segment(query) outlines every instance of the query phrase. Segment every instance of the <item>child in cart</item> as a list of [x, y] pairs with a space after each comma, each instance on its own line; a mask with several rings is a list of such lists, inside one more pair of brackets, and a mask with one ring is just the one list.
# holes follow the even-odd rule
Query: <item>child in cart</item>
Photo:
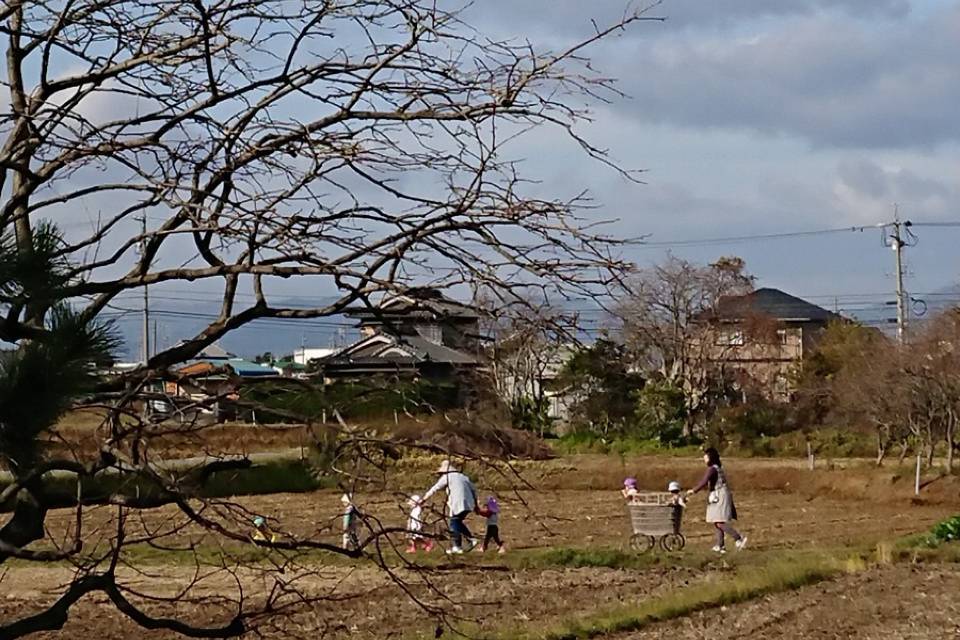
[[672, 504], [679, 507], [684, 508], [686, 507], [686, 501], [682, 493], [682, 487], [678, 481], [671, 481], [668, 485], [667, 491], [673, 495]]
[[637, 480], [633, 477], [627, 477], [623, 483], [623, 488], [621, 491], [623, 498], [629, 503], [635, 502], [639, 492], [638, 493]]

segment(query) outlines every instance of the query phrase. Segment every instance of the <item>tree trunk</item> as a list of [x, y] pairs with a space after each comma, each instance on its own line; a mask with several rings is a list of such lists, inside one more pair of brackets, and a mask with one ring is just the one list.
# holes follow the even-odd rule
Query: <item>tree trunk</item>
[[954, 415], [949, 415], [947, 422], [945, 435], [946, 451], [946, 469], [948, 474], [951, 474], [953, 470], [954, 436], [955, 425], [956, 419]]
[[906, 457], [909, 450], [908, 442], [905, 440], [900, 443], [901, 445], [901, 449], [900, 453], [898, 457], [898, 465], [902, 465]]
[[[17, 493], [16, 500], [12, 516], [0, 531], [0, 539], [7, 544], [17, 548], [22, 548], [31, 543], [44, 537], [44, 525], [47, 509], [35, 493], [39, 494], [40, 482], [38, 478], [36, 481], [30, 482]], [[8, 558], [9, 554], [0, 553], [0, 564]]]

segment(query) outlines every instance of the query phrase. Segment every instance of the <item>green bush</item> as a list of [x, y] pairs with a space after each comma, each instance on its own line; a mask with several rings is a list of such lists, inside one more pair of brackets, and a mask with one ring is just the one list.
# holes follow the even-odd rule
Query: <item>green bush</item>
[[756, 400], [746, 403], [722, 408], [718, 411], [710, 425], [710, 430], [718, 442], [749, 442], [781, 434], [789, 430], [787, 406], [765, 400]]
[[649, 439], [627, 436], [619, 436], [606, 438], [591, 432], [579, 431], [565, 435], [552, 443], [554, 450], [560, 454], [605, 454], [625, 456], [649, 454], [687, 455], [699, 451], [698, 445], [694, 444], [678, 445], [665, 444], [658, 439]]
[[662, 445], [669, 447], [690, 444], [683, 436], [683, 429], [687, 416], [686, 400], [682, 390], [667, 380], [649, 381], [644, 387], [635, 393], [636, 405], [634, 414], [636, 425], [633, 434], [640, 439], [657, 441]]
[[522, 396], [513, 400], [510, 407], [511, 420], [513, 428], [523, 430], [543, 433], [552, 431], [553, 422], [549, 415], [548, 403], [544, 400], [526, 396]]
[[436, 382], [424, 380], [410, 380], [378, 378], [372, 378], [365, 382], [340, 381], [320, 387], [283, 383], [263, 383], [251, 386], [243, 391], [244, 401], [258, 405], [258, 417], [261, 422], [285, 422], [291, 414], [299, 419], [319, 419], [325, 413], [329, 416], [336, 412], [348, 419], [377, 418], [391, 416], [396, 412], [416, 414], [456, 408], [460, 395], [460, 386], [453, 382]]
[[939, 542], [952, 542], [960, 540], [960, 514], [940, 522], [934, 526], [931, 533], [934, 539]]

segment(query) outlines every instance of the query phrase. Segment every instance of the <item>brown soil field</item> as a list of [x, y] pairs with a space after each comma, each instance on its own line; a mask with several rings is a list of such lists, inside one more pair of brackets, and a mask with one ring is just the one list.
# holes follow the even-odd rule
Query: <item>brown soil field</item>
[[[633, 602], [692, 583], [737, 561], [735, 553], [721, 559], [710, 558], [711, 530], [703, 521], [703, 499], [693, 501], [685, 515], [684, 532], [689, 543], [682, 556], [663, 555], [652, 566], [630, 569], [610, 568], [526, 567], [509, 556], [524, 557], [549, 548], [626, 549], [629, 530], [625, 510], [615, 488], [597, 490], [623, 474], [623, 461], [594, 459], [557, 462], [566, 470], [538, 466], [533, 491], [501, 492], [501, 531], [510, 548], [508, 557], [469, 555], [451, 562], [435, 559], [420, 570], [398, 569], [397, 574], [420, 601], [442, 608], [469, 630], [493, 630], [537, 623], [546, 626], [573, 615]], [[729, 461], [741, 521], [738, 526], [751, 538], [747, 554], [873, 544], [927, 529], [935, 522], [960, 510], [955, 478], [929, 485], [923, 501], [910, 499], [897, 473], [850, 470], [809, 472], [773, 461]], [[865, 635], [841, 634], [855, 638], [946, 637], [951, 635], [878, 635], [885, 627], [868, 625], [873, 599], [884, 603], [884, 590], [902, 583], [927, 596], [911, 595], [889, 619], [920, 619], [925, 596], [931, 605], [958, 591], [960, 571], [934, 565], [916, 568], [898, 566], [850, 576], [788, 594], [701, 614], [646, 630], [637, 638], [774, 637], [840, 638], [816, 611], [837, 602], [852, 606], [851, 623], [861, 619]], [[284, 616], [259, 631], [269, 638], [318, 637], [387, 638], [409, 633], [431, 634], [436, 623], [381, 571], [364, 561], [327, 564], [315, 557], [291, 579], [310, 594], [326, 594], [338, 600]], [[239, 497], [231, 500], [232, 508], [269, 516], [279, 532], [337, 540], [339, 493], [320, 490], [313, 493]], [[56, 599], [57, 587], [71, 578], [68, 567], [33, 568], [17, 562], [7, 568], [0, 583], [0, 621], [35, 610]], [[158, 638], [177, 637], [165, 631], [143, 632], [100, 597], [87, 597], [75, 606], [64, 630], [38, 637]], [[141, 573], [127, 569], [120, 573], [125, 586], [160, 596], [169, 596], [192, 579], [195, 569], [181, 559], [163, 564], [159, 552], [136, 560]], [[144, 510], [141, 520], [131, 521], [130, 531], [169, 530], [164, 545], [202, 544], [212, 548], [216, 540], [189, 526], [178, 529], [185, 519], [173, 507]], [[387, 525], [402, 524], [401, 493], [356, 495], [361, 508]], [[693, 463], [659, 459], [643, 460], [641, 478], [652, 484], [678, 475], [687, 484], [700, 470]], [[181, 602], [175, 605], [149, 605], [152, 613], [185, 616], [197, 624], [222, 624], [229, 616], [215, 606]], [[94, 507], [84, 510], [85, 531], [111, 530], [116, 508]], [[220, 571], [196, 586], [194, 595], [233, 594], [234, 580]], [[264, 576], [253, 570], [240, 570], [246, 596], [255, 599], [269, 587]], [[48, 518], [51, 537], [69, 530], [75, 513], [64, 509]], [[226, 555], [256, 547], [231, 542], [223, 546]], [[477, 531], [483, 522], [475, 516], [468, 523]], [[957, 619], [954, 609], [936, 620]], [[681, 558], [703, 558], [703, 562], [684, 562]]]
[[879, 568], [806, 587], [793, 592], [777, 594], [739, 605], [698, 612], [680, 619], [654, 625], [640, 632], [611, 636], [611, 640], [685, 640], [749, 638], [760, 639], [928, 640], [960, 637], [960, 566], [950, 565], [932, 567], [900, 565]]

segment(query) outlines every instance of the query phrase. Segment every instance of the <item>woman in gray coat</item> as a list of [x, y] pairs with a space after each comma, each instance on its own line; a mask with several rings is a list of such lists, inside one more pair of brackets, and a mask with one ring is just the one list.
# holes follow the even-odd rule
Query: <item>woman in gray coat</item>
[[704, 459], [707, 469], [701, 481], [694, 487], [688, 491], [688, 495], [692, 495], [706, 488], [709, 489], [706, 512], [706, 522], [713, 524], [716, 530], [716, 537], [717, 543], [712, 550], [718, 553], [725, 553], [725, 534], [729, 534], [735, 541], [736, 550], [741, 550], [746, 546], [747, 538], [739, 533], [729, 522], [737, 520], [737, 512], [732, 493], [726, 479], [718, 451], [712, 447], [705, 450]]
[[439, 491], [446, 490], [447, 498], [447, 511], [450, 517], [449, 526], [452, 543], [452, 547], [446, 552], [450, 554], [462, 554], [464, 550], [462, 543], [465, 537], [468, 545], [466, 551], [470, 550], [477, 545], [478, 541], [473, 537], [464, 520], [477, 506], [476, 490], [470, 478], [460, 471], [448, 460], [444, 460], [441, 464], [436, 473], [440, 476], [436, 483], [421, 497], [422, 503]]

